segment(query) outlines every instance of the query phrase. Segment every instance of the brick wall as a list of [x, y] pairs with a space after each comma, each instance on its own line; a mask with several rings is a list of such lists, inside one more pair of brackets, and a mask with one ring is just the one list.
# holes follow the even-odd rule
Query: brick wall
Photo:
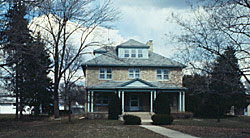
[[[107, 81], [108, 80], [99, 80], [99, 67], [88, 67], [86, 71], [86, 82], [87, 86], [89, 86]], [[169, 83], [174, 84], [180, 86], [182, 86], [182, 79], [183, 73], [182, 75], [182, 70], [178, 68], [170, 68], [169, 71], [170, 77], [168, 81], [160, 81], [163, 83]], [[128, 68], [116, 67], [112, 67], [112, 80], [117, 81], [127, 81], [131, 79], [128, 79]], [[157, 81], [156, 78], [156, 68], [140, 68], [140, 72], [141, 78], [142, 80], [151, 81]]]

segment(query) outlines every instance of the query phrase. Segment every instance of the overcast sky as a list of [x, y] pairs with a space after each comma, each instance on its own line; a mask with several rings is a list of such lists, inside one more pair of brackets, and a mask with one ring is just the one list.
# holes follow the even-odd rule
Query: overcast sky
[[171, 57], [174, 53], [173, 48], [173, 44], [167, 40], [165, 34], [169, 32], [178, 32], [178, 27], [174, 24], [167, 21], [167, 19], [171, 19], [171, 13], [186, 14], [189, 8], [188, 3], [184, 0], [113, 0], [114, 7], [118, 9], [121, 13], [120, 15], [120, 19], [114, 23], [115, 29], [117, 29], [119, 34], [126, 40], [132, 38], [141, 42], [145, 43], [149, 40], [153, 40], [154, 46], [154, 52], [161, 54], [167, 57]]

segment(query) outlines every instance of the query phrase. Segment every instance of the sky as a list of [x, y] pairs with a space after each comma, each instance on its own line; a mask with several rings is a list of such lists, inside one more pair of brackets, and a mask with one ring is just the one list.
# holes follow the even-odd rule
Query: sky
[[166, 38], [165, 34], [172, 32], [176, 33], [180, 32], [179, 27], [175, 23], [171, 23], [171, 15], [172, 13], [184, 15], [189, 11], [188, 1], [184, 0], [113, 0], [113, 6], [120, 11], [120, 16], [119, 14], [120, 19], [114, 22], [114, 29], [118, 30], [118, 34], [125, 40], [131, 39], [131, 38], [139, 41], [145, 44], [149, 40], [153, 40], [154, 48], [154, 52], [155, 52], [170, 58], [174, 55], [175, 51], [173, 43]]

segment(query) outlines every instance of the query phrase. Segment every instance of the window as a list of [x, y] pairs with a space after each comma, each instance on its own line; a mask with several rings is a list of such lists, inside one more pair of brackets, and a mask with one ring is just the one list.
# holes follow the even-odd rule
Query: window
[[136, 51], [137, 50], [133, 49], [131, 51], [131, 57], [136, 57]]
[[130, 79], [139, 78], [140, 78], [140, 69], [138, 68], [129, 68], [128, 71], [128, 76]]
[[112, 79], [112, 69], [110, 68], [100, 68], [99, 71], [99, 79], [108, 80]]
[[138, 49], [138, 57], [140, 57], [138, 58], [143, 57], [142, 50], [143, 49]]
[[157, 75], [156, 78], [157, 76], [157, 80], [169, 80], [169, 71], [166, 69], [157, 69], [156, 73], [157, 71]]
[[95, 99], [96, 106], [97, 105], [101, 105], [106, 106], [110, 103], [109, 102], [110, 97], [108, 95], [102, 94], [98, 94], [97, 92]]
[[129, 57], [129, 50], [127, 49], [125, 49], [124, 57]]

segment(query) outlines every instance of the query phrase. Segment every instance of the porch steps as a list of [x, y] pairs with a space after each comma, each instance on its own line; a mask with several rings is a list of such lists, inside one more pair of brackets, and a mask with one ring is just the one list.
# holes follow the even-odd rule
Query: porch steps
[[153, 113], [149, 112], [124, 112], [124, 115], [133, 115], [137, 116], [141, 118], [141, 120], [151, 120], [151, 116], [155, 113], [151, 112]]

